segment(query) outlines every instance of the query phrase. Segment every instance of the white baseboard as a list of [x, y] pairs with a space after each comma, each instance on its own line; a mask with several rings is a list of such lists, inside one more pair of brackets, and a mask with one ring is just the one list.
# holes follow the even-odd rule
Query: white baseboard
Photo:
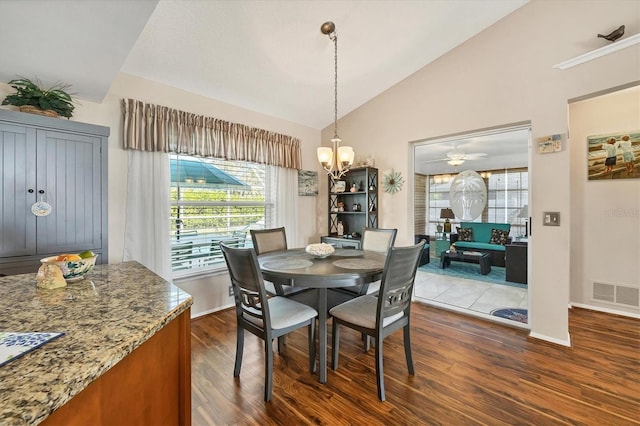
[[216, 312], [227, 309], [234, 306], [234, 304], [228, 304], [230, 305], [226, 305], [212, 309], [205, 311], [196, 313], [192, 313], [190, 318], [193, 319]]
[[528, 335], [533, 338], [546, 341], [552, 343], [568, 347], [571, 347], [571, 342], [570, 335], [568, 332], [567, 336], [567, 340], [563, 340], [555, 338], [541, 334], [533, 332], [532, 332]]
[[569, 307], [575, 307], [602, 312], [616, 315], [625, 316], [633, 318], [640, 319], [640, 314], [631, 313], [614, 309], [607, 308], [596, 306], [579, 303], [571, 303]]

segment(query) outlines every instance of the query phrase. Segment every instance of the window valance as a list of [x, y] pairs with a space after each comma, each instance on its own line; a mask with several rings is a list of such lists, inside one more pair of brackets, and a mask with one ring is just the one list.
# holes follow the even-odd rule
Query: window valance
[[294, 169], [301, 169], [301, 160], [300, 139], [241, 124], [221, 120], [131, 99], [123, 99], [122, 104], [124, 119], [123, 132], [124, 148], [145, 151], [157, 151], [252, 162]]

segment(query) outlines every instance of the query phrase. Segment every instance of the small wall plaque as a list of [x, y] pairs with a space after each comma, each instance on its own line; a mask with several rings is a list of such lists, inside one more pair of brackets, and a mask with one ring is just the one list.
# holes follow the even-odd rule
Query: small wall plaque
[[559, 152], [562, 150], [562, 135], [560, 134], [553, 135], [541, 137], [537, 139], [538, 148], [538, 152], [541, 154]]

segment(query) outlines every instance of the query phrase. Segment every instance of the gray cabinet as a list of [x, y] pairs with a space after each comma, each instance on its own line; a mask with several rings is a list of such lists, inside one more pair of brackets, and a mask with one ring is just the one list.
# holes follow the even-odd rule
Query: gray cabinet
[[[104, 127], [6, 110], [0, 110], [0, 255], [0, 274], [11, 274], [37, 271], [39, 259], [56, 254], [89, 250], [99, 254], [98, 263], [107, 263], [107, 149], [109, 129]], [[49, 216], [35, 216], [30, 209], [36, 201], [45, 201], [53, 207]]]

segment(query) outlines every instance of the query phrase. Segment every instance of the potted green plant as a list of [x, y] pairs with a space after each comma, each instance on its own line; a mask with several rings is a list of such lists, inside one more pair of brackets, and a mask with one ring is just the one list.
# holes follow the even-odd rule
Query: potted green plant
[[8, 84], [17, 91], [9, 95], [3, 100], [2, 105], [10, 105], [19, 107], [20, 111], [56, 117], [59, 116], [70, 118], [75, 108], [72, 97], [67, 91], [70, 87], [68, 84], [57, 83], [47, 90], [40, 88], [41, 84], [38, 80], [36, 85], [32, 80], [25, 78], [10, 80]]

